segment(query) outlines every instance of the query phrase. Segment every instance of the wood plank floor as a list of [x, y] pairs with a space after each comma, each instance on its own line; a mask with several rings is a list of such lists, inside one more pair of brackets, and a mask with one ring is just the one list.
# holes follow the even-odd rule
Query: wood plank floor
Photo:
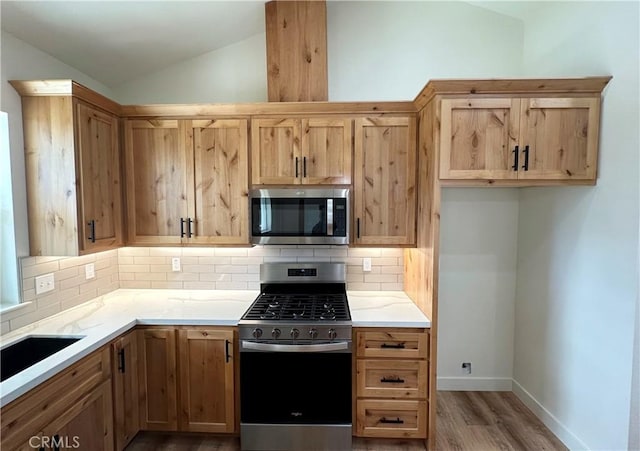
[[[507, 450], [520, 451], [529, 450], [533, 451], [554, 450], [563, 451], [568, 450], [512, 392], [446, 392], [442, 391], [438, 393], [437, 424], [437, 437], [436, 450], [441, 451], [480, 451]], [[225, 438], [196, 435], [145, 432], [137, 435], [125, 451], [236, 451], [240, 449], [238, 438]], [[354, 439], [353, 450], [362, 451], [413, 451], [424, 450], [423, 441]]]

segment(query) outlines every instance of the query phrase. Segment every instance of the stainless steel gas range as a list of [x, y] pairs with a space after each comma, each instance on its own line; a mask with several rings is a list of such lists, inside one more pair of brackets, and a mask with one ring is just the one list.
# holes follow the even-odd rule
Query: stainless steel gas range
[[345, 290], [345, 265], [340, 263], [279, 263], [261, 265], [261, 293], [239, 322], [240, 346], [241, 448], [245, 450], [350, 450], [352, 442], [352, 333], [351, 318]]

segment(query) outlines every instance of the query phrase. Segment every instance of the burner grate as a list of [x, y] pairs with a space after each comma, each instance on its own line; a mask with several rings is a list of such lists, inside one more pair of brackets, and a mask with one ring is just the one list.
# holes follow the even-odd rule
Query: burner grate
[[243, 317], [242, 320], [281, 320], [304, 321], [319, 321], [326, 322], [344, 320], [350, 320], [350, 316], [347, 303], [346, 294], [272, 294], [262, 293]]

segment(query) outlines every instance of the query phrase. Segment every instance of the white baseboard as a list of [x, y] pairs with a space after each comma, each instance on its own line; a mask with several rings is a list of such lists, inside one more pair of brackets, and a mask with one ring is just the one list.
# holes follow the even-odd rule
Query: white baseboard
[[571, 451], [584, 450], [589, 450], [589, 447], [577, 437], [537, 400], [515, 380], [513, 380], [513, 393], [550, 429]]
[[513, 380], [510, 378], [494, 378], [472, 377], [437, 377], [437, 390], [450, 391], [512, 391], [512, 384]]

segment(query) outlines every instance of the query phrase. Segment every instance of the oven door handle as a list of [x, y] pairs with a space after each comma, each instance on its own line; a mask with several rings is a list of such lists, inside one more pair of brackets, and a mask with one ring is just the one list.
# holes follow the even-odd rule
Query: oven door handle
[[349, 342], [341, 342], [321, 344], [299, 345], [290, 345], [254, 342], [243, 340], [242, 343], [242, 349], [258, 351], [277, 352], [295, 352], [302, 353], [321, 352], [342, 351], [349, 350]]

